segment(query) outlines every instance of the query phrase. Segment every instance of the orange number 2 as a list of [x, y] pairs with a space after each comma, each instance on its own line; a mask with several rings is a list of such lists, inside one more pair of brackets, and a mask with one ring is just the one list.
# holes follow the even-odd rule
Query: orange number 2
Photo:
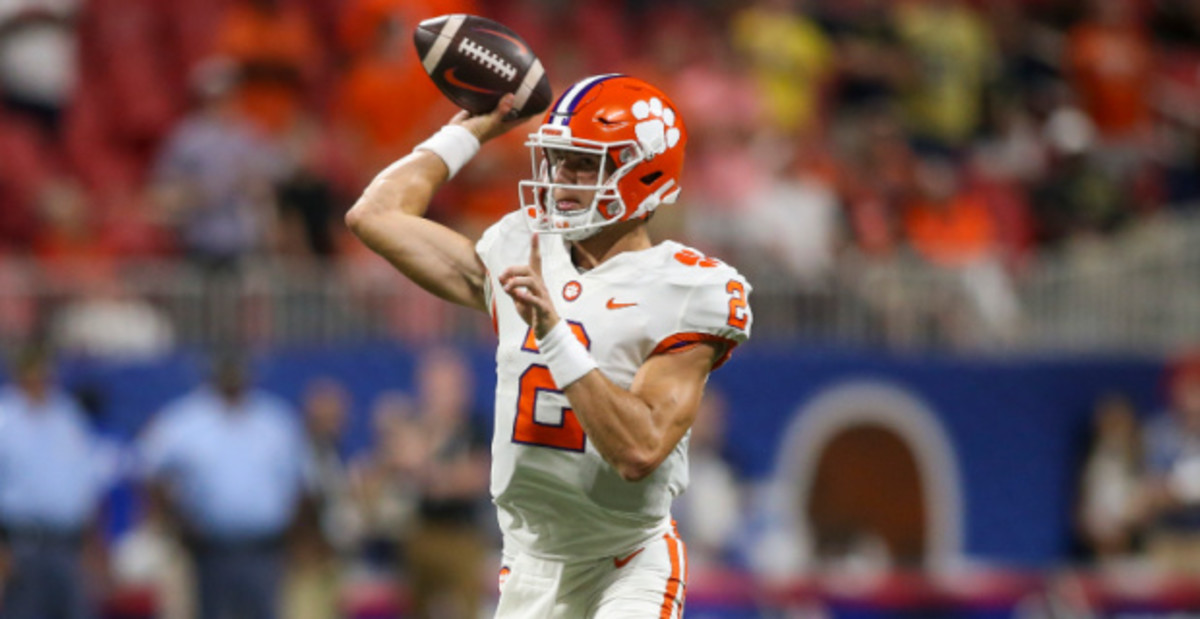
[[743, 330], [746, 328], [748, 317], [748, 309], [745, 291], [743, 284], [736, 280], [729, 280], [726, 287], [726, 292], [732, 295], [729, 301], [729, 314], [727, 322], [728, 325]]
[[[513, 431], [513, 441], [518, 443], [581, 452], [585, 450], [586, 436], [572, 409], [563, 406], [556, 419], [536, 419], [538, 395], [542, 392], [561, 393], [546, 365], [533, 364], [520, 377], [516, 416]], [[581, 323], [569, 321], [569, 325], [576, 336], [586, 347], [590, 348], [590, 340]], [[537, 352], [536, 341], [531, 330], [527, 334], [522, 350], [529, 352]]]
[[553, 421], [538, 421], [535, 417], [537, 399], [540, 392], [560, 393], [547, 366], [534, 364], [530, 366], [521, 376], [519, 384], [518, 408], [513, 431], [513, 442], [573, 451], [584, 451], [586, 436], [572, 409], [568, 407], [562, 407], [557, 423]]

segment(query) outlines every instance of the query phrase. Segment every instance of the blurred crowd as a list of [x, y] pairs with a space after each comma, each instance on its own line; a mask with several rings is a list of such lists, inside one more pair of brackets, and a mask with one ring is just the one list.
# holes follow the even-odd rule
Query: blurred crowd
[[[258, 387], [245, 359], [231, 354], [214, 357], [206, 382], [166, 403], [129, 444], [114, 443], [98, 434], [82, 400], [60, 386], [45, 350], [31, 349], [14, 359], [12, 383], [0, 391], [0, 614], [9, 619], [88, 618], [104, 608], [104, 616], [214, 619], [331, 618], [357, 613], [475, 619], [489, 602], [487, 581], [495, 577], [498, 536], [487, 493], [490, 438], [471, 398], [472, 372], [461, 353], [448, 347], [427, 350], [415, 371], [413, 392], [379, 392], [370, 406], [371, 445], [350, 452], [345, 438], [351, 405], [349, 390], [334, 378], [310, 380], [297, 406]], [[109, 503], [123, 485], [136, 496], [132, 522], [118, 529], [106, 520], [120, 510]]]
[[[348, 440], [354, 398], [346, 384], [325, 375], [308, 380], [295, 404], [259, 386], [247, 359], [231, 352], [214, 355], [202, 383], [175, 395], [149, 417], [131, 441], [118, 441], [99, 431], [86, 393], [64, 388], [48, 350], [32, 346], [10, 360], [11, 381], [0, 389], [0, 615], [8, 619], [85, 619], [90, 617], [188, 619], [328, 619], [360, 616], [471, 619], [486, 615], [492, 603], [500, 549], [499, 531], [489, 499], [490, 413], [473, 400], [473, 371], [462, 351], [445, 346], [423, 349], [414, 368], [412, 391], [384, 390], [373, 394], [366, 410], [370, 441], [356, 448]], [[712, 388], [692, 434], [691, 491], [675, 508], [678, 526], [689, 541], [689, 563], [700, 572], [742, 564], [739, 543], [746, 514], [742, 483], [723, 454], [726, 400]]]
[[[1129, 225], [1195, 204], [1200, 194], [1200, 8], [1191, 0], [909, 0], [792, 0], [576, 3], [550, 0], [232, 0], [168, 4], [149, 0], [18, 0], [0, 7], [0, 256], [33, 257], [43, 264], [104, 264], [115, 258], [180, 257], [205, 269], [235, 272], [247, 259], [284, 257], [366, 265], [372, 258], [347, 238], [340, 217], [370, 177], [448, 119], [455, 111], [424, 74], [409, 38], [416, 23], [432, 15], [467, 11], [495, 18], [523, 35], [543, 60], [557, 92], [584, 75], [615, 70], [639, 75], [672, 93], [692, 131], [684, 206], [660, 214], [664, 230], [739, 265], [753, 280], [788, 283], [808, 299], [828, 288], [841, 263], [863, 264], [863, 293], [884, 309], [910, 300], [887, 281], [890, 266], [920, 263], [954, 283], [997, 340], [1016, 329], [1020, 311], [1012, 283], [1033, 255], [1090, 246]], [[491, 146], [439, 196], [430, 215], [474, 234], [515, 206], [515, 181], [530, 173], [519, 131]]]
[[[328, 619], [336, 617], [475, 617], [488, 613], [499, 563], [499, 534], [488, 498], [489, 416], [473, 398], [474, 371], [460, 350], [433, 346], [417, 355], [410, 390], [380, 390], [358, 407], [347, 384], [322, 374], [308, 380], [294, 402], [260, 387], [244, 356], [215, 355], [203, 383], [174, 395], [142, 424], [133, 440], [117, 442], [98, 431], [86, 390], [65, 390], [45, 349], [29, 348], [10, 363], [11, 382], [0, 389], [0, 613], [10, 619], [111, 617]], [[1172, 582], [1186, 587], [1175, 594], [1200, 595], [1194, 580], [1200, 566], [1200, 361], [1200, 355], [1180, 359], [1166, 369], [1164, 408], [1141, 410], [1121, 393], [1108, 394], [1097, 401], [1079, 473], [1074, 516], [1063, 513], [1079, 546], [1059, 559], [1076, 573], [1139, 579], [1148, 589]], [[875, 577], [937, 569], [932, 558], [884, 523], [886, 514], [920, 502], [919, 483], [886, 507], [875, 507], [876, 520], [843, 514], [835, 527], [815, 523], [806, 540], [776, 539], [762, 528], [766, 505], [780, 498], [746, 476], [730, 459], [730, 403], [720, 388], [710, 385], [690, 436], [689, 490], [674, 503], [673, 516], [688, 545], [688, 561], [700, 592], [725, 579], [749, 590], [773, 579], [802, 579], [816, 575]], [[843, 470], [825, 480], [844, 497], [860, 496], [866, 487], [850, 481], [867, 461], [842, 458]], [[354, 448], [348, 439], [353, 409], [366, 414], [370, 440]], [[779, 559], [805, 553], [802, 570], [780, 569]], [[883, 462], [879, 441], [858, 457]]]
[[1191, 356], [1174, 363], [1164, 381], [1168, 395], [1166, 409], [1143, 415], [1127, 397], [1115, 392], [1098, 401], [1093, 415], [1090, 445], [1081, 478], [1076, 524], [1086, 557], [1112, 569], [1142, 563], [1164, 571], [1194, 576], [1200, 568], [1200, 356]]

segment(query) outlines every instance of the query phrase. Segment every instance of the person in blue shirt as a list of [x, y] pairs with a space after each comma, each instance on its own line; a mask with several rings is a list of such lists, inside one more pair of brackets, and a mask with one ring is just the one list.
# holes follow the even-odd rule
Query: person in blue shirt
[[1148, 421], [1144, 433], [1144, 455], [1147, 478], [1143, 483], [1138, 507], [1139, 520], [1147, 525], [1147, 553], [1152, 564], [1164, 571], [1194, 576], [1200, 573], [1200, 355], [1183, 358], [1171, 368], [1168, 382], [1169, 408]]
[[198, 617], [202, 619], [227, 618], [269, 619], [277, 616], [285, 537], [307, 498], [311, 475], [311, 461], [296, 410], [279, 398], [250, 386], [244, 361], [225, 357], [215, 364], [211, 384], [202, 386], [167, 405], [142, 438], [141, 449], [149, 479], [152, 510], [170, 521], [193, 556], [197, 585]]
[[42, 348], [30, 348], [19, 355], [14, 366], [14, 382], [0, 389], [0, 564], [9, 566], [7, 577], [0, 573], [4, 596], [0, 599], [0, 616], [9, 619], [78, 619], [92, 616], [81, 558], [84, 542], [94, 533], [93, 525], [109, 479], [106, 453], [76, 400], [52, 383], [48, 353]]

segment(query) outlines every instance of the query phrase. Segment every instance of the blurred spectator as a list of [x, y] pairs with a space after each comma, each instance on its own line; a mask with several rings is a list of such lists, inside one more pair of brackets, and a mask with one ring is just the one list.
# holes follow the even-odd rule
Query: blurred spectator
[[1040, 20], [1041, 8], [1018, 2], [992, 2], [977, 4], [990, 32], [998, 53], [996, 81], [986, 102], [990, 122], [997, 122], [996, 114], [1006, 106], [1020, 105], [1031, 110], [1044, 110], [1048, 104], [1060, 102], [1064, 95], [1061, 68], [1062, 34]]
[[1130, 0], [1090, 0], [1089, 18], [1072, 28], [1069, 35], [1066, 63], [1074, 91], [1096, 128], [1098, 139], [1092, 147], [1090, 157], [1098, 171], [1118, 184], [1118, 195], [1125, 194], [1119, 202], [1117, 216], [1125, 215], [1134, 208], [1156, 199], [1143, 195], [1147, 190], [1145, 175], [1146, 156], [1150, 147], [1151, 97], [1157, 86], [1154, 55], [1144, 31], [1141, 17]]
[[770, 127], [788, 133], [806, 134], [820, 120], [822, 90], [833, 75], [833, 51], [823, 31], [807, 15], [804, 2], [797, 0], [760, 0], [738, 12], [733, 19], [730, 34], [734, 47], [746, 56], [766, 110], [766, 120]]
[[59, 136], [64, 112], [72, 98], [79, 77], [78, 54], [78, 37], [73, 21], [80, 7], [80, 0], [14, 0], [0, 4], [0, 105], [10, 113], [18, 115], [43, 131], [47, 138], [53, 139]]
[[72, 182], [59, 182], [46, 185], [37, 206], [39, 233], [33, 247], [36, 257], [49, 264], [72, 262], [84, 263], [111, 258], [115, 254], [114, 247], [99, 235], [83, 188]]
[[1156, 567], [1175, 573], [1195, 575], [1200, 572], [1200, 356], [1182, 359], [1170, 372], [1168, 389], [1169, 395], [1168, 409], [1149, 421], [1144, 431], [1146, 479], [1143, 485], [1142, 516], [1148, 523], [1147, 550], [1149, 558]]
[[472, 411], [473, 377], [464, 357], [452, 348], [427, 350], [422, 356], [417, 374], [418, 418], [412, 428], [412, 444], [418, 457], [410, 461], [413, 467], [402, 472], [416, 479], [419, 490], [416, 523], [408, 535], [406, 556], [415, 617], [468, 619], [479, 616], [484, 594], [482, 585], [489, 541], [485, 524], [486, 513], [490, 440], [478, 425]]
[[376, 399], [371, 408], [372, 444], [354, 463], [350, 472], [361, 521], [361, 558], [368, 572], [382, 573], [398, 580], [403, 570], [403, 542], [412, 525], [416, 507], [416, 483], [400, 472], [413, 469], [422, 455], [419, 436], [415, 429], [415, 404], [408, 395], [397, 392], [385, 392]]
[[292, 129], [305, 113], [310, 89], [315, 88], [325, 69], [325, 61], [309, 16], [301, 3], [284, 0], [235, 0], [226, 10], [217, 33], [216, 53], [235, 62], [237, 69], [235, 108], [261, 130], [270, 133], [282, 133]]
[[[427, 77], [411, 41], [411, 34], [420, 21], [444, 14], [457, 13], [479, 14], [477, 3], [471, 0], [354, 0], [345, 6], [341, 30], [342, 47], [351, 54], [349, 66], [341, 75], [336, 87], [333, 123], [348, 147], [355, 166], [354, 194], [371, 179], [360, 175], [384, 166], [408, 153], [414, 145], [447, 121], [456, 110]], [[434, 217], [444, 219], [478, 216], [490, 225], [498, 216], [512, 209], [514, 197], [511, 192], [512, 174], [527, 174], [528, 158], [522, 140], [515, 145], [521, 156], [517, 158], [510, 136], [497, 141], [505, 146], [505, 152], [484, 152], [453, 186], [448, 186], [434, 207]], [[492, 178], [502, 174], [502, 182]]]
[[[999, 257], [994, 220], [987, 204], [979, 195], [964, 189], [958, 170], [951, 161], [938, 157], [927, 157], [919, 163], [916, 176], [919, 193], [908, 206], [904, 218], [906, 237], [919, 256], [950, 274], [961, 288], [977, 317], [982, 321], [983, 334], [965, 323], [947, 330], [952, 335], [989, 338], [1012, 336], [1018, 317], [1017, 299], [1010, 279]], [[966, 317], [950, 315], [951, 321], [956, 322]]]
[[788, 144], [776, 144], [779, 153], [774, 159], [778, 168], [770, 183], [744, 198], [744, 215], [738, 237], [739, 243], [754, 247], [768, 264], [750, 265], [743, 267], [753, 272], [765, 266], [785, 275], [788, 280], [800, 283], [805, 290], [818, 290], [828, 286], [842, 237], [840, 204], [834, 188], [836, 171], [814, 151], [817, 147], [806, 144], [788, 150]]
[[897, 120], [887, 113], [876, 112], [865, 116], [848, 136], [846, 169], [839, 180], [839, 188], [845, 202], [847, 226], [857, 248], [874, 261], [880, 262], [890, 259], [900, 243], [903, 232], [900, 220], [902, 202], [911, 198], [916, 158]]
[[274, 229], [275, 253], [288, 257], [328, 259], [334, 256], [335, 248], [334, 222], [341, 220], [350, 179], [345, 172], [350, 164], [342, 147], [334, 136], [318, 125], [304, 123], [288, 137], [286, 144], [288, 155], [287, 170], [275, 187], [274, 200], [278, 207]]
[[1083, 538], [1093, 558], [1100, 561], [1110, 561], [1128, 556], [1134, 549], [1137, 490], [1141, 472], [1141, 441], [1136, 414], [1132, 403], [1122, 394], [1108, 394], [1098, 402], [1092, 420], [1092, 433], [1081, 481], [1078, 518]]
[[349, 394], [341, 383], [331, 378], [318, 378], [307, 384], [303, 397], [302, 411], [305, 418], [309, 450], [313, 459], [313, 489], [314, 509], [299, 522], [291, 543], [283, 616], [289, 619], [330, 619], [339, 616], [342, 559], [352, 551], [357, 532], [357, 521], [350, 495], [346, 466], [342, 452], [342, 440], [349, 413]]
[[73, 24], [80, 8], [80, 0], [14, 0], [0, 3], [0, 162], [0, 247], [28, 248], [37, 241], [39, 211], [46, 193], [66, 184], [67, 167], [60, 144], [64, 136], [64, 120], [76, 92], [80, 71], [78, 60], [78, 35]]
[[1095, 137], [1094, 127], [1089, 118], [1076, 109], [1064, 108], [1055, 112], [1047, 122], [1046, 131], [1048, 141], [1052, 149], [1048, 172], [1043, 180], [1033, 185], [1030, 193], [1039, 224], [1038, 237], [1043, 246], [1052, 247], [1062, 242], [1078, 238], [1093, 238], [1112, 232], [1132, 215], [1128, 208], [1130, 197], [1125, 185], [1115, 176], [1096, 165], [1091, 150]]
[[8, 619], [91, 618], [96, 591], [89, 589], [83, 561], [86, 544], [94, 551], [99, 547], [96, 516], [115, 462], [105, 462], [103, 449], [77, 401], [54, 385], [47, 351], [32, 347], [20, 354], [14, 365], [14, 383], [0, 390], [0, 588], [0, 615]]
[[946, 158], [938, 157], [926, 157], [919, 162], [916, 175], [918, 194], [907, 206], [905, 217], [905, 232], [908, 240], [919, 255], [932, 264], [952, 268], [984, 259], [995, 248], [994, 223], [985, 203], [964, 189], [956, 163]]
[[905, 71], [905, 58], [899, 53], [900, 43], [892, 17], [889, 0], [841, 0], [823, 3], [824, 22], [836, 47], [838, 68], [841, 74], [835, 85], [836, 116], [855, 118], [859, 112], [890, 107], [895, 96], [899, 78]]
[[1023, 101], [1012, 99], [997, 100], [992, 116], [993, 125], [989, 134], [976, 143], [972, 153], [973, 163], [985, 177], [1015, 186], [1019, 183], [1034, 183], [1040, 179], [1048, 167], [1050, 150], [1046, 142], [1047, 132], [1032, 112], [1028, 110]]
[[728, 402], [723, 392], [712, 384], [706, 390], [690, 434], [689, 469], [689, 482], [687, 491], [676, 499], [672, 510], [681, 537], [687, 544], [689, 566], [696, 570], [721, 567], [737, 562], [739, 528], [745, 515], [745, 503], [739, 478], [723, 453], [729, 419]]
[[[349, 0], [343, 3], [338, 35], [341, 51], [348, 56], [352, 57], [371, 52], [378, 40], [377, 36], [387, 23], [391, 22], [407, 32], [411, 32], [420, 21], [441, 15], [457, 13], [480, 14], [482, 10], [474, 0]], [[510, 21], [502, 21], [507, 25], [515, 27]], [[504, 7], [494, 7], [499, 10]]]
[[368, 45], [364, 52], [356, 56], [339, 81], [335, 97], [335, 124], [347, 135], [357, 168], [364, 171], [378, 169], [405, 154], [430, 131], [441, 125], [452, 112], [450, 106], [436, 106], [445, 99], [426, 75], [410, 41], [415, 22], [393, 14], [388, 14], [376, 23], [375, 29], [364, 33], [365, 39], [357, 43]]
[[167, 524], [158, 514], [151, 513], [137, 522], [133, 527], [110, 542], [113, 586], [119, 591], [145, 591], [153, 602], [154, 616], [160, 619], [195, 619], [195, 607], [194, 576], [189, 556]]
[[989, 30], [975, 9], [965, 0], [916, 0], [895, 5], [896, 30], [909, 57], [910, 66], [903, 81], [903, 100], [908, 129], [920, 148], [944, 152], [957, 150], [976, 135], [982, 123], [987, 84], [996, 76], [997, 51]]
[[1066, 65], [1073, 86], [1083, 106], [1105, 141], [1117, 142], [1140, 138], [1139, 133], [1147, 129], [1150, 116], [1149, 99], [1152, 83], [1152, 53], [1131, 0], [1089, 0], [1089, 18], [1072, 28], [1069, 34]]
[[198, 619], [230, 618], [265, 619], [278, 616], [283, 568], [284, 538], [297, 515], [309, 484], [311, 463], [295, 410], [274, 396], [250, 387], [248, 371], [241, 359], [224, 356], [215, 362], [210, 382], [168, 405], [152, 423], [141, 444], [149, 478], [152, 513], [173, 523], [192, 556], [197, 580]]
[[232, 76], [227, 65], [210, 64], [199, 68], [194, 84], [200, 106], [180, 123], [165, 144], [154, 171], [154, 190], [165, 217], [175, 222], [183, 251], [201, 266], [226, 269], [236, 267], [240, 260], [261, 247], [273, 216], [273, 186], [286, 175], [286, 157], [278, 144], [268, 139], [243, 120], [236, 112], [230, 94]]
[[[1164, 194], [1161, 198], [1169, 205], [1182, 209], [1195, 209], [1200, 203], [1200, 134], [1195, 127], [1182, 122], [1163, 122], [1160, 137], [1163, 143], [1162, 156], [1164, 156], [1162, 176]], [[1194, 71], [1197, 77], [1200, 78], [1200, 71]], [[1200, 56], [1196, 66], [1200, 68]]]
[[[744, 71], [723, 28], [693, 16], [692, 23], [677, 17], [653, 34], [654, 67], [673, 69], [662, 77], [663, 83], [669, 84], [682, 113], [689, 119], [690, 143], [684, 181], [685, 208], [660, 211], [655, 215], [655, 226], [678, 219], [674, 227], [706, 251], [731, 261], [737, 261], [737, 251], [749, 245], [740, 238], [739, 219], [748, 197], [766, 189], [779, 165], [763, 166], [761, 153], [754, 142], [754, 134], [765, 121], [764, 101], [760, 100], [757, 81]], [[639, 68], [637, 74], [654, 74], [653, 70]]]
[[306, 387], [303, 400], [303, 412], [305, 417], [309, 449], [313, 458], [315, 479], [314, 492], [320, 517], [321, 533], [326, 543], [332, 549], [344, 551], [349, 549], [354, 540], [352, 527], [344, 527], [340, 524], [347, 519], [346, 514], [348, 494], [343, 440], [350, 413], [351, 399], [350, 393], [341, 382], [331, 378], [319, 378], [310, 382]]
[[110, 263], [76, 263], [69, 279], [65, 280], [72, 283], [74, 298], [66, 302], [55, 312], [50, 327], [50, 336], [58, 349], [70, 354], [113, 359], [145, 359], [165, 355], [173, 349], [175, 342], [174, 326], [163, 312], [146, 300], [133, 294]]

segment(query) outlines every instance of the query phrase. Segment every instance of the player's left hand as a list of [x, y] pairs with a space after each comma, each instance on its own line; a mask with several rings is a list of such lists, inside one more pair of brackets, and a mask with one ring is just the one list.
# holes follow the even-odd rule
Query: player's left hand
[[536, 337], [542, 339], [560, 320], [542, 277], [539, 243], [539, 234], [535, 233], [532, 237], [529, 264], [508, 267], [498, 278], [505, 292], [515, 301], [518, 312], [526, 323], [532, 326]]

